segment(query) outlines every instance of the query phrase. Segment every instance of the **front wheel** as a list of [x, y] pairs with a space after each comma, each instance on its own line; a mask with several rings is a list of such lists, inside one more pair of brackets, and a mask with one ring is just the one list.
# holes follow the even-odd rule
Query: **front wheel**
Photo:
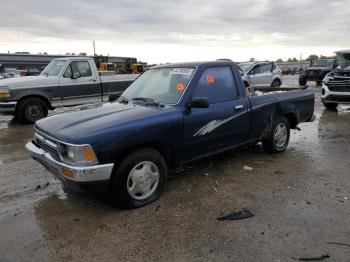
[[288, 120], [284, 117], [280, 117], [274, 121], [271, 132], [268, 138], [267, 138], [262, 141], [263, 148], [266, 152], [271, 153], [279, 153], [285, 151], [288, 145], [290, 136], [290, 125]]
[[157, 150], [146, 148], [135, 152], [126, 157], [119, 167], [114, 172], [111, 184], [111, 192], [112, 200], [119, 206], [125, 208], [135, 208], [143, 206], [156, 200], [160, 197], [161, 190], [167, 179], [167, 165], [162, 155]]
[[326, 108], [328, 109], [335, 110], [337, 108], [338, 104], [336, 103], [324, 103], [326, 102], [323, 103]]
[[304, 75], [300, 75], [299, 80], [299, 85], [301, 86], [305, 86], [307, 83], [306, 77]]
[[16, 111], [16, 115], [19, 119], [20, 121], [28, 123], [33, 123], [38, 120], [47, 116], [48, 114], [48, 107], [46, 103], [42, 99], [35, 97], [29, 97], [31, 98], [27, 98], [20, 102]]

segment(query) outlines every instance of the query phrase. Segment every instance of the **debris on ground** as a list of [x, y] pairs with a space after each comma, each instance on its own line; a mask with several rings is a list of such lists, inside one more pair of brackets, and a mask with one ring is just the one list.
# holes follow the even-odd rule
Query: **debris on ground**
[[253, 169], [253, 168], [245, 165], [243, 168], [244, 170], [248, 171], [252, 171]]
[[238, 220], [247, 218], [254, 217], [254, 213], [253, 215], [249, 210], [242, 210], [240, 211], [231, 213], [217, 218], [217, 220], [221, 221], [228, 220]]
[[35, 187], [35, 190], [43, 189], [49, 186], [49, 182], [46, 183], [46, 184], [42, 186], [41, 184], [40, 186], [40, 184]]
[[218, 192], [218, 191], [214, 185], [213, 187], [214, 191], [217, 192]]
[[299, 261], [321, 261], [329, 258], [331, 257], [327, 254], [324, 255], [316, 257], [309, 257], [299, 258]]

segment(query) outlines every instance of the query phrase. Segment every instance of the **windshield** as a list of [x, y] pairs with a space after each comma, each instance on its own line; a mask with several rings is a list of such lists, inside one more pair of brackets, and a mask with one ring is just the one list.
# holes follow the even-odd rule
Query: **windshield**
[[242, 69], [245, 73], [246, 72], [250, 69], [253, 64], [254, 63], [240, 63], [239, 65]]
[[350, 53], [338, 53], [337, 56], [339, 63], [339, 65], [341, 69], [345, 69], [348, 70], [348, 68], [350, 65]]
[[312, 66], [317, 67], [331, 67], [333, 64], [333, 60], [331, 59], [326, 59], [324, 60], [315, 60], [312, 65]]
[[185, 90], [196, 68], [159, 68], [157, 69], [151, 69], [147, 71], [134, 81], [126, 90], [121, 96], [129, 100], [139, 100], [139, 98], [151, 99], [158, 103], [167, 104], [176, 104]]
[[58, 76], [59, 72], [60, 73], [66, 62], [65, 60], [52, 60], [42, 72], [41, 75], [52, 76]]

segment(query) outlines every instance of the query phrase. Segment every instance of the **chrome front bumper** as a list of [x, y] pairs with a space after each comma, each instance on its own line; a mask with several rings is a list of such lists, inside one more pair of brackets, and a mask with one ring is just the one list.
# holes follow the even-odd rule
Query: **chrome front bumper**
[[[48, 171], [52, 173], [60, 179], [65, 180], [77, 182], [93, 182], [100, 181], [109, 180], [111, 176], [114, 164], [108, 164], [89, 166], [72, 166], [56, 160], [47, 152], [33, 143], [29, 142], [24, 146], [34, 160], [36, 160], [42, 164]], [[73, 177], [63, 176], [63, 170], [68, 170], [73, 172]]]
[[17, 103], [16, 101], [11, 101], [9, 102], [0, 102], [0, 112], [6, 112], [11, 113], [15, 112], [15, 110]]

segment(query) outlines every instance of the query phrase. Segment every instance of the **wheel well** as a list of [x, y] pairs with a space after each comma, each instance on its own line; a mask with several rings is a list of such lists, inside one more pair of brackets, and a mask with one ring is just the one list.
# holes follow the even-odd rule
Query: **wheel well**
[[159, 152], [164, 158], [166, 162], [169, 167], [173, 167], [174, 166], [173, 155], [171, 151], [169, 148], [157, 142], [155, 142], [151, 143], [143, 144], [131, 147], [128, 148], [119, 152], [117, 158], [120, 159], [124, 159], [129, 155], [138, 150], [148, 148], [153, 149]]
[[296, 116], [292, 113], [287, 113], [289, 114], [285, 114], [284, 117], [286, 117], [289, 122], [291, 130], [292, 129], [294, 129], [297, 125], [297, 120]]
[[249, 83], [246, 81], [244, 81], [244, 85], [246, 88], [249, 87]]
[[20, 105], [22, 101], [27, 99], [30, 98], [38, 98], [45, 102], [45, 103], [51, 111], [52, 110], [54, 109], [51, 105], [50, 101], [45, 97], [41, 95], [27, 95], [29, 96], [24, 96], [22, 97], [18, 100], [16, 109], [17, 111], [17, 107]]

